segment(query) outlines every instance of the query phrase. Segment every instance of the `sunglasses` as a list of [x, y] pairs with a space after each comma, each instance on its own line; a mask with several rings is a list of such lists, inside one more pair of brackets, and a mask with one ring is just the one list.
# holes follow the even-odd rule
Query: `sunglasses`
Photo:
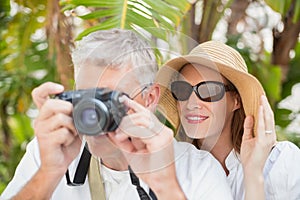
[[184, 81], [175, 81], [171, 83], [171, 91], [174, 98], [178, 101], [184, 101], [188, 100], [192, 93], [194, 91], [198, 98], [203, 101], [208, 102], [215, 102], [221, 100], [224, 96], [226, 91], [234, 91], [234, 88], [230, 88], [229, 86], [223, 84], [223, 83], [215, 81], [207, 81], [201, 82], [194, 86], [190, 85], [188, 82]]

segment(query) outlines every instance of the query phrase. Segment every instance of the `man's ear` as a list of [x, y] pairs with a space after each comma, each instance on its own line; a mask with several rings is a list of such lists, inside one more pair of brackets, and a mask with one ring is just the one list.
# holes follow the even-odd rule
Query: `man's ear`
[[159, 101], [160, 95], [160, 88], [158, 84], [153, 84], [148, 91], [146, 97], [145, 103], [145, 107], [149, 108], [154, 112]]

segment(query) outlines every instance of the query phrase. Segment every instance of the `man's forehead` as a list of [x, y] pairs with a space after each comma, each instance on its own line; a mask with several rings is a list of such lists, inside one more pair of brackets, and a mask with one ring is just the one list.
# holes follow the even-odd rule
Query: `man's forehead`
[[79, 89], [84, 89], [98, 87], [107, 87], [113, 89], [124, 89], [122, 88], [127, 87], [131, 84], [136, 84], [138, 83], [137, 74], [137, 70], [128, 65], [129, 66], [124, 66], [120, 68], [112, 67], [107, 67], [91, 66], [85, 67], [80, 69], [79, 73], [77, 73], [76, 82], [76, 88]]

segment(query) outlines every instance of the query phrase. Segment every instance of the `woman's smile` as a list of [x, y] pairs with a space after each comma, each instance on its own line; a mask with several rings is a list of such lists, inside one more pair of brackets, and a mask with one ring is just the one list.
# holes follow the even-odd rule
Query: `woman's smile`
[[210, 117], [198, 114], [186, 114], [185, 116], [185, 120], [186, 119], [188, 123], [192, 124], [196, 124], [201, 123]]

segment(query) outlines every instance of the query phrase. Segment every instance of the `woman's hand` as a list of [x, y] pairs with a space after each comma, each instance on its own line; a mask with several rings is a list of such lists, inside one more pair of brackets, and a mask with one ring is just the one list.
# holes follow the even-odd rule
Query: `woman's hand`
[[241, 156], [241, 160], [244, 172], [244, 178], [245, 188], [246, 192], [245, 199], [264, 199], [264, 182], [263, 171], [265, 163], [273, 146], [275, 145], [276, 141], [276, 137], [274, 117], [273, 112], [268, 102], [267, 98], [263, 95], [261, 98], [261, 104], [259, 109], [257, 127], [257, 134], [255, 138], [253, 135], [254, 120], [252, 116], [247, 116], [244, 123], [244, 132], [242, 140], [241, 150], [240, 154]]
[[253, 130], [254, 120], [252, 116], [247, 116], [244, 123], [244, 132], [242, 140], [241, 151], [241, 159], [244, 169], [249, 171], [258, 170], [262, 171], [269, 154], [276, 141], [276, 137], [274, 117], [273, 112], [268, 102], [266, 97], [263, 95], [261, 98], [261, 104], [259, 110], [258, 116], [257, 133], [256, 137], [253, 136]]

